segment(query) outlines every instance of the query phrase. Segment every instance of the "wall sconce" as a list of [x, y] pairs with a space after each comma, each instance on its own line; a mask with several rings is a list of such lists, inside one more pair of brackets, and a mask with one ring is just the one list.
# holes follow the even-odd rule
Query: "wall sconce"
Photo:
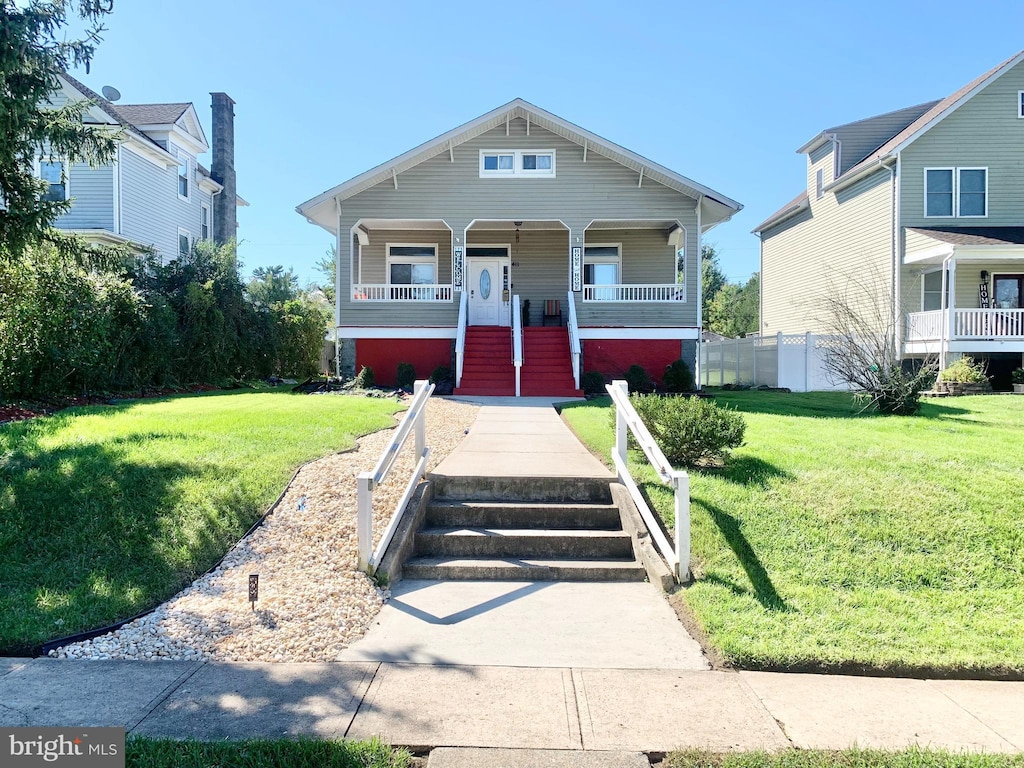
[[987, 281], [989, 278], [989, 272], [986, 270], [981, 270], [980, 275], [980, 279], [983, 281]]
[[520, 228], [523, 222], [521, 221], [514, 221], [515, 228], [515, 242], [518, 244], [520, 241], [520, 232], [519, 228]]

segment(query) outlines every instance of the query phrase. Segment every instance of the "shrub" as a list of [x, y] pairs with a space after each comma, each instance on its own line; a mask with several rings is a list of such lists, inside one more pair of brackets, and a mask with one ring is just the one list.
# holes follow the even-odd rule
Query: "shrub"
[[629, 388], [629, 392], [650, 393], [655, 391], [655, 384], [645, 369], [641, 365], [634, 364], [628, 370], [624, 376]]
[[983, 363], [977, 362], [967, 356], [963, 356], [939, 373], [939, 381], [971, 384], [984, 383], [987, 379]]
[[367, 366], [363, 366], [359, 371], [354, 380], [357, 387], [364, 389], [369, 389], [375, 387], [375, 379], [373, 369]]
[[728, 457], [729, 450], [742, 445], [745, 432], [745, 422], [739, 413], [720, 407], [710, 400], [694, 397], [664, 397], [640, 394], [631, 396], [630, 400], [669, 461], [675, 466], [696, 466], [720, 463]]
[[690, 368], [683, 359], [678, 359], [666, 367], [663, 379], [664, 385], [667, 391], [673, 393], [680, 393], [692, 391], [694, 387], [694, 378]]
[[414, 366], [410, 363], [404, 362], [399, 362], [397, 368], [396, 384], [399, 388], [407, 390], [412, 390], [416, 377]]
[[582, 388], [585, 394], [605, 394], [606, 379], [600, 372], [594, 371], [590, 371], [583, 374], [581, 382]]
[[451, 368], [446, 366], [437, 366], [430, 375], [429, 382], [432, 384], [453, 379], [453, 373]]
[[1024, 368], [1017, 368], [1012, 372], [1011, 377], [1012, 382], [1018, 384], [1024, 384]]

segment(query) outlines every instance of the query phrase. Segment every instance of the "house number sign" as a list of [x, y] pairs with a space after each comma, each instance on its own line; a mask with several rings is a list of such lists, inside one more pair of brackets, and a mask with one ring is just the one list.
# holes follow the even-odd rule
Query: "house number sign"
[[573, 292], [577, 292], [582, 290], [582, 248], [578, 246], [574, 246], [571, 250], [572, 287]]
[[462, 289], [463, 285], [463, 246], [455, 246], [454, 250], [453, 269], [453, 280], [455, 289]]

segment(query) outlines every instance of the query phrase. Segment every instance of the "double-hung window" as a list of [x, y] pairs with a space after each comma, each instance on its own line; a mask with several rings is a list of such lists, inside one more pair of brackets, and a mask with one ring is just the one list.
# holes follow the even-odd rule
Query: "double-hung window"
[[987, 217], [987, 168], [962, 167], [958, 168], [925, 168], [925, 217]]
[[554, 178], [555, 174], [555, 149], [549, 150], [480, 150], [480, 178], [497, 177], [525, 178], [538, 177]]
[[203, 203], [201, 206], [200, 227], [200, 236], [201, 240], [209, 240], [210, 236], [210, 229], [209, 225], [210, 221], [210, 210], [207, 204]]
[[39, 178], [49, 185], [40, 198], [45, 201], [60, 202], [68, 199], [68, 191], [66, 167], [64, 161], [49, 159], [41, 159], [39, 163]]
[[942, 307], [943, 279], [943, 271], [937, 270], [923, 274], [922, 299], [922, 310], [927, 311], [940, 310]]
[[178, 255], [183, 258], [188, 257], [191, 249], [191, 233], [185, 229], [178, 227]]
[[585, 297], [597, 301], [613, 301], [617, 299], [617, 290], [614, 286], [620, 284], [620, 271], [621, 267], [620, 244], [596, 244], [585, 246], [584, 253], [583, 275], [584, 279]]
[[435, 286], [437, 282], [437, 244], [387, 244], [387, 273], [390, 298], [395, 299], [418, 300], [435, 300]]
[[190, 164], [189, 157], [183, 153], [178, 152], [177, 156], [178, 160], [177, 171], [177, 193], [180, 199], [188, 200], [190, 196], [190, 174], [189, 176]]

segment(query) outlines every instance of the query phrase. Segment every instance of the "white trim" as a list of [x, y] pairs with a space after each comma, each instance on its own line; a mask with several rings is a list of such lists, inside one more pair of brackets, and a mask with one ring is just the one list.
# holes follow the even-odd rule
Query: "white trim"
[[[202, 202], [200, 204], [200, 239], [205, 241], [211, 239], [211, 234], [212, 224], [210, 203]], [[207, 232], [205, 238], [202, 234], [204, 223], [204, 212], [205, 214], [205, 224]]]
[[1024, 90], [1019, 90], [1018, 95], [1017, 106], [1018, 118], [1024, 119]]
[[824, 196], [824, 170], [820, 168], [816, 171], [815, 180], [815, 199], [820, 201]]
[[190, 253], [193, 243], [192, 237], [190, 231], [180, 226], [177, 229], [176, 246], [175, 253], [178, 258], [188, 254], [182, 254], [181, 249], [181, 244], [180, 239], [183, 234], [188, 238], [188, 248]]
[[955, 248], [952, 244], [946, 243], [942, 243], [928, 249], [905, 255], [903, 263], [908, 265], [911, 264], [931, 261], [933, 259], [943, 259], [953, 254]]
[[[385, 282], [388, 286], [395, 285], [407, 285], [403, 283], [392, 283], [390, 268], [393, 263], [402, 264], [421, 264], [430, 263], [434, 269], [434, 278], [432, 283], [437, 284], [439, 275], [438, 253], [439, 247], [438, 243], [385, 242], [386, 267]], [[432, 258], [418, 256], [392, 257], [391, 250], [398, 247], [430, 248], [434, 251]], [[360, 262], [360, 278], [362, 264]]]
[[126, 138], [122, 146], [137, 156], [164, 169], [176, 167], [177, 158], [157, 145], [147, 141], [129, 132], [124, 134]]
[[456, 339], [456, 327], [407, 327], [385, 326], [372, 327], [360, 326], [336, 326], [337, 338], [351, 339]]
[[[987, 218], [989, 207], [989, 172], [988, 167], [960, 166], [956, 167], [956, 183], [957, 193], [956, 197], [957, 205], [957, 216], [960, 218]], [[960, 203], [961, 191], [960, 176], [963, 171], [973, 171], [981, 170], [985, 172], [984, 209], [984, 213], [980, 215], [973, 215], [963, 214], [960, 210]], [[972, 195], [977, 193], [968, 193]]]
[[700, 338], [700, 329], [695, 327], [618, 327], [580, 326], [579, 331], [579, 339], [584, 340], [590, 339], [629, 340], [633, 339], [642, 340], [696, 340]]
[[[923, 217], [932, 219], [939, 218], [952, 218], [956, 217], [957, 206], [956, 201], [957, 197], [956, 166], [942, 166], [938, 167], [923, 167], [923, 182], [924, 188], [923, 199], [924, 203], [923, 208]], [[928, 212], [928, 199], [929, 195], [928, 180], [928, 175], [930, 171], [948, 171], [950, 174], [950, 214], [940, 214], [930, 215]], [[937, 192], [933, 194], [947, 194], [944, 192], [941, 193]]]
[[113, 178], [113, 188], [112, 192], [114, 217], [113, 222], [115, 234], [121, 235], [122, 170], [121, 149], [124, 143], [118, 143], [112, 168]]
[[[62, 200], [57, 202], [71, 201], [70, 185], [71, 169], [66, 157], [54, 154], [36, 156], [34, 176], [42, 182], [41, 167], [44, 161], [48, 164], [60, 164], [61, 168], [61, 181], [64, 188], [64, 196]], [[48, 182], [49, 187], [53, 185]]]
[[[480, 149], [479, 154], [479, 178], [556, 178], [556, 149]], [[524, 169], [523, 164], [523, 158], [528, 155], [539, 156], [551, 156], [551, 169]], [[484, 169], [485, 157], [494, 156], [499, 158], [498, 163], [500, 167], [500, 156], [512, 156], [512, 169]]]

